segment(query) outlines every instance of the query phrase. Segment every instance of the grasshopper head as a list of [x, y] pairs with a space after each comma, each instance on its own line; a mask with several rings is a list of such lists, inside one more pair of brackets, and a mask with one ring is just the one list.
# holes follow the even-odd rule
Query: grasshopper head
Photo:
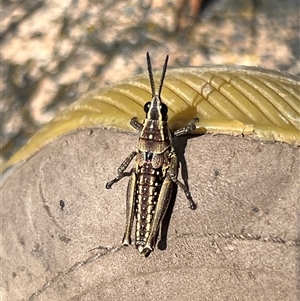
[[155, 95], [150, 102], [147, 102], [144, 106], [144, 110], [146, 114], [146, 118], [149, 119], [154, 120], [167, 121], [167, 116], [168, 110], [167, 106], [163, 103], [158, 95]]
[[160, 84], [159, 89], [157, 94], [156, 94], [153, 75], [151, 64], [150, 56], [148, 52], [147, 53], [147, 63], [150, 81], [152, 93], [152, 97], [151, 101], [146, 103], [144, 106], [144, 110], [146, 114], [146, 118], [152, 120], [167, 121], [167, 115], [168, 109], [166, 105], [162, 102], [160, 96], [166, 72], [168, 60], [168, 54], [166, 57], [163, 68]]

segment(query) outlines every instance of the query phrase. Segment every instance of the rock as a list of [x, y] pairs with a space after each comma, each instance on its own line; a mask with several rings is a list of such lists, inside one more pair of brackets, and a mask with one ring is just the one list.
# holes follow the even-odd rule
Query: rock
[[133, 246], [120, 247], [125, 224], [125, 212], [126, 178], [114, 185], [112, 190], [105, 190], [105, 184], [116, 175], [116, 170], [136, 144], [138, 136], [100, 128], [91, 130], [80, 130], [59, 138], [46, 146], [20, 167], [6, 181], [1, 188], [2, 204], [1, 212], [2, 232], [1, 262], [3, 275], [2, 288], [2, 300], [73, 300], [243, 300], [297, 300], [299, 276], [298, 272], [299, 236], [298, 212], [299, 208], [299, 148], [282, 143], [265, 143], [251, 139], [231, 136], [206, 135], [190, 138], [182, 137], [174, 142], [182, 166], [179, 173], [188, 182], [192, 195], [199, 207], [193, 212], [188, 207], [188, 202], [180, 189], [168, 212], [164, 223], [162, 236], [155, 251], [147, 258], [141, 257]]

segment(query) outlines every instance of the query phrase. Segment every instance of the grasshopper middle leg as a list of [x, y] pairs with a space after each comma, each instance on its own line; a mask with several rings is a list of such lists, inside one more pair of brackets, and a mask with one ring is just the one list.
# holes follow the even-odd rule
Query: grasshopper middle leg
[[121, 180], [125, 175], [126, 177], [125, 171], [128, 166], [135, 156], [136, 156], [137, 152], [135, 151], [133, 151], [123, 162], [120, 166], [117, 171], [118, 175], [112, 180], [107, 183], [105, 187], [107, 188], [105, 189], [111, 189], [112, 185], [117, 182]]

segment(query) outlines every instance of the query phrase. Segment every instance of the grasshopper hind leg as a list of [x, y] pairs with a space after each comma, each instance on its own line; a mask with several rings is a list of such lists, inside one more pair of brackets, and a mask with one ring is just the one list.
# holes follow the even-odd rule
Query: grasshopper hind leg
[[153, 252], [154, 249], [156, 245], [159, 233], [158, 233], [160, 228], [158, 227], [156, 234], [149, 243], [148, 245], [147, 242], [145, 247], [145, 245], [141, 245], [137, 246], [138, 251], [142, 256], [147, 257], [149, 256], [151, 252]]
[[158, 196], [156, 208], [151, 225], [150, 231], [146, 241], [144, 245], [140, 246], [138, 246], [138, 250], [141, 255], [147, 256], [152, 252], [155, 247], [157, 240], [158, 234], [160, 227], [160, 225], [163, 219], [168, 208], [172, 192], [172, 187], [173, 183], [171, 178], [166, 178], [163, 182], [159, 196]]
[[135, 191], [136, 175], [133, 171], [129, 181], [127, 189], [127, 193], [126, 212], [126, 225], [122, 243], [123, 246], [127, 246], [131, 245], [131, 235], [134, 218], [136, 205], [135, 207]]

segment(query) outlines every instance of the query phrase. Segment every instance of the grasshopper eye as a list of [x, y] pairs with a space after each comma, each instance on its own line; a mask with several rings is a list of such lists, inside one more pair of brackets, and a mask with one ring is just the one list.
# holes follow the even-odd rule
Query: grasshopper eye
[[160, 108], [161, 112], [161, 113], [163, 116], [167, 115], [168, 111], [168, 107], [163, 103], [162, 103]]
[[144, 109], [145, 113], [149, 113], [148, 112], [150, 108], [150, 104], [152, 103], [148, 102], [144, 105]]

